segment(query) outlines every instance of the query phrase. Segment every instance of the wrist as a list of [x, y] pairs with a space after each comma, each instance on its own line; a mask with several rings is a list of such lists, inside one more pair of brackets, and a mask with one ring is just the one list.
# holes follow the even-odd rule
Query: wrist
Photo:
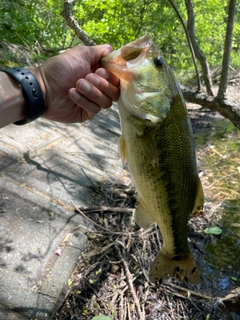
[[[4, 72], [10, 75], [14, 79], [18, 82], [21, 87], [22, 91], [22, 95], [24, 96], [26, 104], [25, 118], [18, 121], [14, 122], [14, 124], [19, 125], [23, 125], [35, 120], [39, 117], [46, 111], [46, 107], [42, 91], [37, 79], [31, 71], [27, 69], [20, 67], [1, 69], [0, 71]], [[6, 94], [3, 93], [3, 103], [6, 99]], [[16, 99], [12, 99], [17, 103]]]
[[17, 80], [16, 80], [11, 76], [4, 72], [0, 72], [0, 128], [17, 121], [24, 119], [26, 112], [26, 101], [23, 94], [22, 89]]
[[46, 89], [43, 77], [41, 71], [41, 67], [27, 67], [26, 69], [30, 71], [35, 77], [40, 87], [44, 100], [45, 102], [46, 100]]

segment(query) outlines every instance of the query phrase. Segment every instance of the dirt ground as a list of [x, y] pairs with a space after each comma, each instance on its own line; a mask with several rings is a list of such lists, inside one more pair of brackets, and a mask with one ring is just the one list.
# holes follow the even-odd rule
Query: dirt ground
[[[96, 315], [104, 315], [117, 320], [195, 319], [223, 320], [232, 319], [240, 319], [240, 283], [233, 282], [227, 289], [219, 284], [210, 273], [205, 261], [206, 254], [205, 247], [211, 237], [202, 231], [210, 225], [212, 217], [210, 213], [213, 206], [223, 199], [216, 199], [210, 188], [206, 188], [204, 213], [192, 218], [189, 223], [189, 236], [190, 246], [196, 259], [201, 276], [201, 284], [196, 286], [172, 279], [165, 280], [160, 284], [156, 285], [148, 281], [148, 273], [151, 263], [162, 246], [162, 238], [158, 228], [155, 224], [146, 230], [139, 229], [133, 221], [132, 216], [136, 201], [135, 191], [131, 184], [129, 173], [125, 170], [121, 179], [113, 185], [106, 181], [90, 186], [93, 197], [92, 205], [87, 208], [76, 208], [76, 211], [91, 220], [95, 227], [95, 231], [86, 230], [89, 240], [89, 246], [82, 256], [73, 274], [69, 284], [69, 290], [65, 298], [59, 305], [51, 319], [61, 320], [80, 319], [90, 320]], [[187, 105], [195, 136], [214, 127], [215, 122], [222, 118], [218, 113], [213, 113], [195, 105]], [[201, 160], [207, 155], [205, 149], [197, 146], [197, 156], [199, 167], [201, 167]], [[207, 173], [200, 175], [204, 188], [210, 185]], [[239, 100], [239, 87], [233, 89], [235, 96]]]
[[[202, 231], [211, 224], [212, 219], [211, 212], [213, 207], [222, 203], [223, 196], [216, 198], [214, 192], [209, 187], [212, 183], [209, 179], [209, 173], [201, 169], [204, 157], [208, 156], [208, 149], [197, 146], [197, 156], [201, 180], [204, 187], [205, 201], [204, 213], [191, 219], [189, 223], [189, 236], [190, 246], [196, 259], [201, 276], [201, 285], [193, 286], [175, 279], [164, 280], [161, 284], [156, 285], [148, 281], [148, 273], [151, 263], [162, 246], [162, 239], [158, 228], [155, 224], [146, 230], [139, 229], [133, 221], [132, 216], [136, 201], [135, 191], [131, 184], [129, 174], [125, 171], [121, 179], [114, 184], [105, 181], [98, 184], [92, 184], [89, 189], [93, 198], [91, 206], [87, 208], [76, 208], [76, 212], [90, 219], [95, 227], [94, 231], [86, 230], [89, 240], [88, 248], [82, 254], [69, 282], [69, 289], [64, 299], [60, 302], [51, 318], [55, 320], [89, 320], [98, 315], [105, 315], [115, 320], [141, 320], [178, 319], [215, 320], [240, 320], [240, 281], [231, 284], [227, 289], [219, 287], [216, 278], [212, 277], [205, 262], [206, 253], [205, 248], [211, 237]], [[205, 130], [210, 130], [220, 118], [219, 114], [204, 110], [199, 106], [189, 104], [188, 108], [195, 136], [201, 135]], [[228, 97], [240, 102], [240, 84], [228, 87]], [[9, 44], [1, 43], [0, 59], [5, 63], [5, 47], [9, 48]], [[31, 64], [31, 57], [24, 53], [21, 57], [26, 55], [26, 61], [19, 64]], [[10, 54], [9, 59], [19, 65], [18, 53], [13, 58]]]

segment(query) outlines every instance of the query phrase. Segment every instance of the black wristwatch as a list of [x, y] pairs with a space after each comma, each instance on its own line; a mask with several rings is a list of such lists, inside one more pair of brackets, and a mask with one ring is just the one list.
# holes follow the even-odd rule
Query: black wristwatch
[[0, 69], [0, 71], [5, 72], [10, 75], [18, 81], [22, 88], [24, 96], [26, 100], [27, 105], [26, 106], [26, 118], [22, 120], [16, 122], [13, 124], [19, 125], [23, 125], [28, 123], [36, 119], [42, 115], [46, 111], [46, 107], [41, 89], [37, 80], [33, 74], [27, 69], [19, 67], [14, 68]]

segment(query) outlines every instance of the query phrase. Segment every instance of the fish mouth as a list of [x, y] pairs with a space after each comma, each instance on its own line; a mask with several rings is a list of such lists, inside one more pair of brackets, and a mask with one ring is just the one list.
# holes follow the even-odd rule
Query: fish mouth
[[146, 55], [152, 44], [152, 41], [149, 35], [146, 35], [128, 44], [102, 58], [99, 63], [100, 67], [105, 68], [113, 73], [123, 80], [129, 80], [129, 76], [130, 72], [129, 73], [127, 69], [131, 66], [133, 66], [138, 63], [145, 58]]
[[[121, 88], [123, 93], [124, 91], [135, 75], [134, 74], [133, 70], [139, 66], [148, 63], [146, 57], [150, 49], [155, 47], [149, 35], [145, 35], [139, 39], [133, 41], [104, 57], [100, 61], [100, 66], [108, 70], [117, 76], [121, 81]], [[136, 102], [129, 100], [126, 94], [122, 93], [121, 96], [123, 101], [126, 108], [135, 119], [144, 120], [148, 120], [154, 124], [158, 123], [163, 120], [160, 116], [155, 116], [140, 109]], [[146, 88], [146, 92], [143, 87], [140, 91], [136, 91], [136, 94], [146, 100], [159, 93], [155, 90], [149, 93], [149, 88]]]
[[134, 61], [137, 57], [138, 58], [141, 53], [148, 51], [149, 47], [152, 45], [152, 41], [149, 35], [146, 35], [124, 46], [120, 49], [122, 57], [126, 62]]

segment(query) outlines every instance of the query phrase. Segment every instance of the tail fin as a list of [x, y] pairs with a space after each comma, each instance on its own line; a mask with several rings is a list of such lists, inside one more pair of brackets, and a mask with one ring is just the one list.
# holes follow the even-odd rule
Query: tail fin
[[190, 251], [189, 256], [181, 258], [177, 257], [171, 257], [163, 252], [164, 248], [158, 253], [158, 254], [153, 263], [150, 269], [149, 277], [151, 282], [159, 281], [170, 276], [170, 277], [174, 277], [180, 280], [185, 280], [188, 282], [196, 284], [200, 282], [200, 275], [195, 261], [193, 256]]

